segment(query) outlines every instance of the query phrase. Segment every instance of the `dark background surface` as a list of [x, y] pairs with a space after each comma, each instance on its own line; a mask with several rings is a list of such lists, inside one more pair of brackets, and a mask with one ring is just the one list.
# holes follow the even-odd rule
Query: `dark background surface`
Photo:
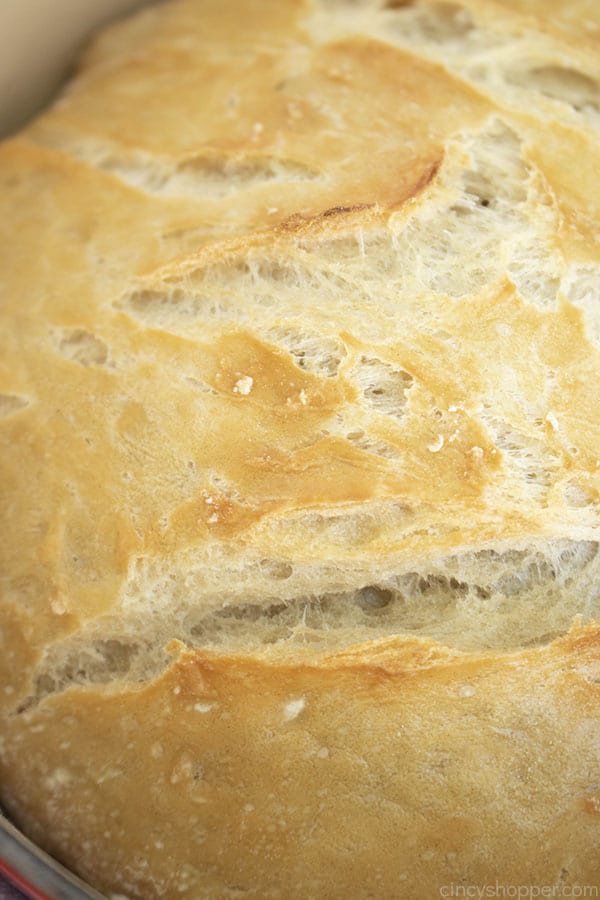
[[18, 891], [9, 884], [4, 877], [0, 873], [0, 900], [25, 900], [25, 895]]

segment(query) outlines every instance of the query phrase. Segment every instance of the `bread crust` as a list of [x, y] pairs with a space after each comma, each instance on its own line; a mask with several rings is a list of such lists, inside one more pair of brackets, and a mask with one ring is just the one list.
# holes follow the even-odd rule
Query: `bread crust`
[[600, 882], [600, 681], [599, 518], [600, 68], [595, 51], [600, 22], [594, 2], [540, 4], [485, 0], [439, 3], [171, 0], [105, 30], [86, 51], [77, 74], [51, 109], [0, 148], [0, 498], [4, 527], [0, 547], [0, 800], [33, 837], [103, 890], [130, 897], [422, 898], [452, 884], [595, 884]]
[[589, 775], [597, 764], [600, 631], [594, 625], [543, 648], [498, 656], [455, 653], [425, 641], [394, 639], [367, 644], [302, 665], [267, 662], [252, 657], [215, 655], [173, 646], [174, 662], [159, 679], [137, 690], [69, 691], [15, 721], [10, 750], [5, 756], [5, 801], [19, 810], [32, 835], [105, 890], [135, 896], [229, 897], [241, 892], [267, 897], [346, 897], [433, 896], [449, 884], [597, 885], [600, 873], [597, 851], [600, 793]]

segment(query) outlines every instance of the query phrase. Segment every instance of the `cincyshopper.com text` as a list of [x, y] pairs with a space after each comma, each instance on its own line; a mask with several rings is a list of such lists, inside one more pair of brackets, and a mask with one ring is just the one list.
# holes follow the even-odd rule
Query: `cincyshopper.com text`
[[531, 900], [531, 898], [554, 898], [554, 900], [580, 898], [600, 898], [600, 885], [582, 884], [548, 884], [544, 885], [538, 884], [506, 884], [495, 881], [495, 883], [477, 885], [473, 884], [466, 885], [455, 883], [445, 884], [440, 887], [440, 897], [449, 900], [457, 900], [457, 898], [468, 898], [468, 900], [483, 900], [483, 898], [510, 898], [516, 900]]

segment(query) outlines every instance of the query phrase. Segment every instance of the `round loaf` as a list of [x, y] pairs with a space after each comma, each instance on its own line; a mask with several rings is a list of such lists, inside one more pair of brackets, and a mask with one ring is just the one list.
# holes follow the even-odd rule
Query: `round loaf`
[[169, 0], [108, 28], [89, 48], [71, 82], [51, 109], [0, 149], [0, 801], [23, 830], [108, 896], [137, 900], [234, 898], [424, 900], [469, 887], [535, 885], [565, 891], [600, 883], [600, 61], [600, 5], [586, 0]]

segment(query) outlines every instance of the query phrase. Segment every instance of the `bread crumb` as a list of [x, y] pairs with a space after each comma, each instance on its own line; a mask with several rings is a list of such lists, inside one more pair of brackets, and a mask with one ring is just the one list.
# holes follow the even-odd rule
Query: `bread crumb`
[[329, 757], [329, 751], [327, 747], [323, 747], [318, 750], [317, 754], [316, 754], [318, 758], [323, 759], [325, 759]]
[[197, 712], [202, 713], [206, 713], [215, 708], [215, 704], [209, 703], [195, 703], [193, 709]]
[[302, 388], [299, 394], [299, 398], [302, 405], [306, 405], [307, 401], [307, 395], [305, 390], [303, 389]]
[[176, 686], [173, 690], [173, 694], [175, 695], [179, 695], [181, 693], [181, 689], [180, 686]]
[[474, 695], [475, 691], [474, 687], [470, 685], [462, 685], [458, 690], [459, 695], [463, 697], [470, 697]]
[[295, 719], [305, 707], [305, 700], [303, 696], [287, 703], [284, 707], [284, 719], [288, 721]]
[[247, 395], [251, 392], [253, 385], [254, 381], [251, 376], [242, 376], [236, 383], [233, 388], [233, 392], [242, 395]]
[[217, 513], [213, 513], [208, 519], [208, 523], [211, 524], [215, 524], [217, 523], [219, 518]]
[[62, 616], [68, 612], [68, 605], [66, 599], [63, 597], [52, 597], [50, 600], [50, 605], [53, 612], [57, 615]]
[[511, 737], [516, 733], [512, 729], [506, 728], [500, 728], [495, 726], [491, 726], [492, 731], [503, 736]]
[[59, 767], [46, 778], [46, 784], [49, 790], [54, 791], [69, 784], [72, 780], [71, 774], [66, 768]]
[[255, 809], [254, 805], [250, 803], [246, 803], [243, 808], [245, 812], [251, 812]]
[[439, 452], [442, 448], [444, 444], [444, 436], [441, 434], [439, 434], [436, 440], [427, 446], [427, 448], [430, 452], [435, 453]]
[[480, 461], [483, 459], [484, 453], [483, 449], [475, 444], [467, 453], [471, 454], [474, 460]]
[[198, 782], [203, 776], [203, 769], [197, 763], [193, 756], [187, 751], [183, 751], [179, 756], [176, 761], [171, 774], [170, 783], [174, 785], [179, 783], [193, 780]]
[[364, 258], [366, 254], [365, 251], [364, 234], [362, 228], [359, 228], [357, 234], [360, 256]]
[[551, 425], [552, 428], [556, 433], [559, 429], [559, 424], [557, 419], [553, 412], [549, 411], [544, 419]]

